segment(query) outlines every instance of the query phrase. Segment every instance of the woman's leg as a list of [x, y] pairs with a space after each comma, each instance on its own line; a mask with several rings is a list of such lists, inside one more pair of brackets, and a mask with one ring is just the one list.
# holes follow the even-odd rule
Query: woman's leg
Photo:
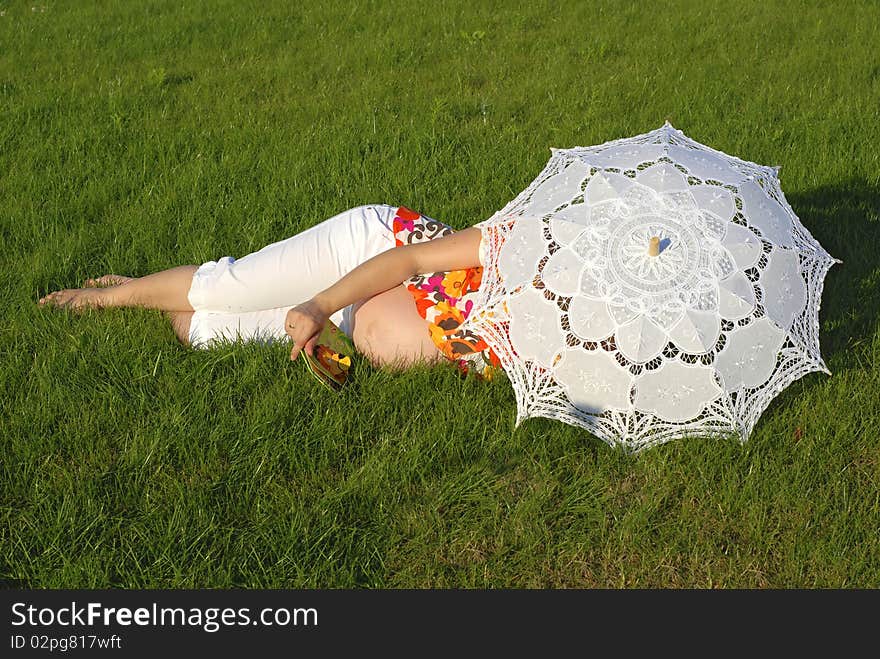
[[291, 237], [272, 244], [239, 259], [228, 256], [202, 264], [194, 275], [189, 297], [193, 309], [200, 310], [230, 312], [245, 312], [296, 306], [333, 284], [361, 263], [394, 246], [393, 220], [396, 208], [388, 205], [370, 205], [349, 209]]
[[39, 304], [43, 305], [50, 302], [55, 306], [76, 308], [85, 307], [117, 307], [140, 306], [167, 311], [192, 311], [193, 309], [188, 299], [188, 293], [198, 266], [192, 265], [183, 265], [138, 278], [125, 278], [124, 282], [106, 287], [92, 287], [55, 291], [40, 299]]
[[[177, 338], [182, 344], [200, 348], [209, 348], [216, 340], [266, 340], [287, 339], [284, 326], [287, 309], [279, 309], [238, 314], [232, 313], [219, 313], [200, 311], [164, 311], [165, 315], [168, 319]], [[92, 284], [101, 280], [107, 281], [107, 276], [97, 279], [89, 280]]]
[[191, 344], [190, 333], [192, 320], [195, 312], [191, 311], [171, 311], [165, 312], [170, 321], [176, 336], [182, 344], [187, 345]]
[[[379, 253], [394, 247], [393, 222], [396, 207], [385, 205], [370, 205], [353, 208], [330, 218], [294, 236], [272, 244], [237, 260], [229, 256], [197, 266], [181, 266], [105, 288], [68, 289], [50, 294], [40, 300], [40, 304], [51, 302], [60, 306], [142, 306], [168, 311], [187, 311], [244, 312], [291, 307], [305, 301], [331, 285], [358, 265]], [[354, 304], [336, 312], [330, 319], [351, 337]]]
[[179, 317], [171, 321], [176, 324], [175, 329], [179, 339], [195, 348], [202, 349], [211, 348], [216, 342], [240, 340], [267, 343], [290, 340], [285, 331], [285, 320], [288, 308], [273, 309], [245, 312], [219, 312], [199, 310], [187, 313], [187, 318]]

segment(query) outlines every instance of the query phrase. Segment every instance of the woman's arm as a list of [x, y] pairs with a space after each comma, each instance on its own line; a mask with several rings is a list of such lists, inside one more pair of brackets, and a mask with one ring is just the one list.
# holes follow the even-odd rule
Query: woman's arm
[[286, 321], [286, 331], [294, 343], [290, 358], [294, 360], [304, 347], [310, 355], [314, 348], [314, 342], [331, 314], [362, 299], [371, 297], [399, 285], [414, 274], [476, 267], [480, 265], [478, 253], [481, 237], [480, 228], [470, 227], [441, 238], [387, 250], [359, 265], [331, 286], [317, 294], [310, 300], [289, 310]]

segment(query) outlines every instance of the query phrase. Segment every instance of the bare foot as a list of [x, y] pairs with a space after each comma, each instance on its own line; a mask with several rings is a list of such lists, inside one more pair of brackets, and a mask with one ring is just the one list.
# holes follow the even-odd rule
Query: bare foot
[[79, 289], [64, 289], [50, 293], [39, 300], [38, 305], [43, 306], [48, 305], [75, 310], [86, 308], [102, 308], [106, 302], [106, 291], [100, 288], [81, 288]]
[[130, 281], [134, 278], [131, 277], [113, 274], [107, 274], [100, 277], [87, 279], [84, 283], [84, 287], [105, 287], [117, 285]]

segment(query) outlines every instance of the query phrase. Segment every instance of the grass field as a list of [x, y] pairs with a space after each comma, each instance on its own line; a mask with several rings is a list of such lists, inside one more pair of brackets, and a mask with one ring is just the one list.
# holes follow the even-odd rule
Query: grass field
[[[880, 7], [876, 2], [645, 2], [443, 2], [429, 9], [416, 0], [280, 3], [232, 0], [57, 2], [0, 0], [0, 227], [2, 239], [0, 578], [7, 587], [868, 587], [880, 583]], [[694, 440], [673, 442], [631, 457], [557, 421], [530, 419], [514, 431], [515, 401], [508, 383], [463, 380], [447, 367], [393, 374], [356, 361], [356, 385], [336, 397], [318, 386], [282, 346], [239, 345], [199, 352], [183, 348], [159, 312], [129, 309], [79, 315], [36, 308], [40, 295], [106, 272], [140, 275], [175, 265], [244, 254], [365, 202], [404, 204], [460, 228], [490, 216], [532, 180], [555, 148], [592, 144], [655, 129], [666, 119], [700, 142], [763, 164], [780, 164], [783, 189], [804, 224], [832, 255], [844, 261], [828, 274], [820, 317], [822, 352], [834, 376], [811, 373], [776, 397], [747, 443]]]

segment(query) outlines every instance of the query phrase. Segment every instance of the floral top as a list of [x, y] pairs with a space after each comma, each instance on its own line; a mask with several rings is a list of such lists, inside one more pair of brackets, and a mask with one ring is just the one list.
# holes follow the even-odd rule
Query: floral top
[[[482, 379], [491, 379], [502, 368], [499, 358], [483, 339], [472, 331], [459, 328], [471, 312], [481, 282], [483, 267], [415, 275], [403, 283], [412, 295], [419, 313], [427, 322], [431, 338], [442, 354], [452, 361], [464, 375], [471, 371]], [[454, 232], [452, 227], [401, 206], [397, 209], [393, 222], [395, 246], [402, 246], [443, 237]]]

